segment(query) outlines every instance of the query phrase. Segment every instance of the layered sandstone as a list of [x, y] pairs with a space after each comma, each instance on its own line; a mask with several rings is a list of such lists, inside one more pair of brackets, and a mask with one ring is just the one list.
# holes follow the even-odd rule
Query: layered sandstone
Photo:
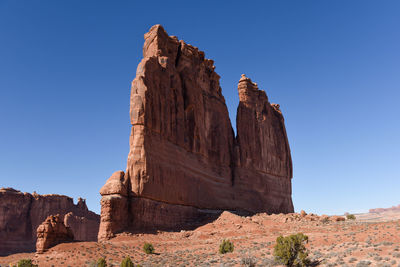
[[282, 114], [278, 105], [270, 104], [264, 91], [259, 90], [251, 80], [243, 75], [238, 86], [240, 100], [237, 118], [237, 136], [234, 134], [227, 109], [213, 61], [205, 58], [205, 53], [173, 36], [169, 36], [160, 25], [154, 25], [145, 36], [142, 61], [138, 65], [136, 76], [132, 83], [130, 113], [132, 128], [130, 139], [130, 149], [126, 172], [120, 171], [113, 174], [101, 190], [102, 200], [101, 222], [99, 234], [100, 239], [108, 238], [121, 231], [131, 231], [147, 229], [165, 229], [178, 228], [185, 224], [196, 221], [202, 215], [223, 210], [234, 210], [254, 213], [259, 212], [292, 212], [291, 188], [292, 166], [290, 152]]
[[72, 198], [61, 195], [44, 195], [24, 193], [10, 188], [0, 188], [0, 255], [5, 255], [18, 252], [34, 251], [37, 237], [37, 228], [48, 216], [58, 214], [65, 220], [65, 224], [70, 227], [75, 236], [75, 240], [90, 241], [96, 241], [100, 220], [100, 216], [88, 210], [84, 199], [79, 198], [77, 204], [75, 205]]
[[393, 206], [389, 208], [381, 208], [369, 209], [369, 213], [380, 213], [390, 211], [400, 211], [400, 205], [396, 205], [398, 206]]
[[45, 221], [37, 227], [37, 232], [36, 253], [43, 253], [48, 249], [58, 244], [67, 242], [71, 242], [75, 239], [72, 231], [70, 227], [65, 226], [62, 217], [58, 214], [56, 215], [52, 215], [47, 217]]

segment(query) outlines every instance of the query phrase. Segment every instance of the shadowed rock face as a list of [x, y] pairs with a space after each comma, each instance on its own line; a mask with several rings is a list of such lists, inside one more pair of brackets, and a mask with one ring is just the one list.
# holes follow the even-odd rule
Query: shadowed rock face
[[65, 225], [70, 227], [75, 236], [75, 240], [90, 241], [96, 241], [97, 237], [100, 219], [98, 215], [88, 210], [84, 200], [79, 199], [77, 204], [75, 205], [72, 198], [60, 195], [42, 195], [25, 193], [9, 188], [0, 188], [0, 255], [6, 255], [19, 252], [25, 252], [34, 251], [37, 237], [37, 228], [48, 216], [58, 214], [64, 219]]
[[287, 213], [293, 211], [291, 196], [292, 163], [283, 118], [278, 105], [271, 105], [264, 91], [258, 90], [257, 85], [243, 75], [238, 86], [240, 100], [237, 118], [237, 137], [235, 137], [219, 82], [219, 76], [214, 70], [213, 60], [205, 59], [205, 53], [173, 36], [169, 36], [160, 25], [154, 25], [144, 37], [143, 58], [138, 66], [136, 76], [132, 83], [130, 113], [132, 128], [130, 139], [130, 148], [126, 173], [120, 171], [113, 174], [101, 190], [102, 200], [101, 222], [99, 234], [100, 239], [110, 238], [117, 232], [151, 229], [173, 229], [197, 220], [203, 215], [214, 211], [231, 210], [251, 212]]

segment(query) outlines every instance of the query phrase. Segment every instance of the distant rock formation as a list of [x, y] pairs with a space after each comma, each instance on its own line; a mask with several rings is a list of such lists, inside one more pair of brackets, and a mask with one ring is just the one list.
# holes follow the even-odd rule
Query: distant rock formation
[[84, 199], [79, 198], [78, 202], [75, 206], [72, 198], [60, 195], [44, 195], [24, 193], [11, 188], [0, 188], [0, 255], [6, 255], [19, 252], [25, 252], [34, 251], [36, 242], [37, 233], [36, 231], [38, 227], [48, 216], [58, 214], [65, 220], [65, 224], [70, 227], [75, 236], [75, 240], [90, 241], [96, 241], [100, 220], [100, 216], [88, 210]]
[[48, 249], [58, 244], [66, 242], [72, 242], [74, 239], [74, 235], [70, 227], [65, 226], [61, 216], [59, 214], [53, 215], [47, 217], [45, 221], [37, 227], [37, 231], [36, 252], [39, 253], [43, 253]]
[[369, 213], [379, 213], [389, 211], [399, 211], [400, 213], [400, 205], [396, 205], [398, 206], [393, 206], [389, 208], [379, 208], [371, 209], [370, 208]]
[[235, 137], [219, 82], [219, 76], [214, 70], [214, 61], [205, 58], [205, 53], [173, 36], [168, 36], [162, 26], [154, 25], [144, 37], [143, 58], [137, 68], [136, 77], [132, 82], [130, 115], [132, 127], [128, 160], [126, 173], [119, 171], [113, 174], [101, 190], [101, 221], [98, 239], [107, 239], [122, 231], [140, 231], [148, 229], [175, 229], [194, 221], [203, 215], [224, 210], [232, 210], [248, 212], [288, 213], [293, 211], [291, 195], [292, 162], [283, 117], [278, 105], [269, 103], [266, 93], [243, 74], [240, 80], [238, 87], [240, 101], [237, 116], [237, 136]]

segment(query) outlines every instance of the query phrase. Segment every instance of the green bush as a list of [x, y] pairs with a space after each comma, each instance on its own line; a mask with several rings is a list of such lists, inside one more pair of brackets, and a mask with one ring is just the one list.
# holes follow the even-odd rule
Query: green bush
[[355, 220], [356, 218], [356, 216], [352, 214], [347, 214], [349, 215], [346, 215], [347, 220]]
[[99, 258], [97, 262], [97, 265], [95, 266], [100, 267], [106, 267], [107, 265], [106, 260], [103, 258]]
[[143, 245], [143, 249], [146, 254], [152, 254], [156, 251], [155, 250], [152, 244], [150, 243], [146, 243]]
[[219, 247], [219, 252], [220, 254], [224, 254], [229, 252], [233, 252], [234, 248], [234, 246], [232, 242], [228, 240], [226, 240], [224, 239], [221, 243]]
[[277, 238], [275, 247], [274, 248], [274, 252], [275, 260], [281, 264], [288, 266], [306, 266], [310, 265], [310, 261], [308, 258], [308, 253], [305, 245], [308, 241], [308, 236], [301, 233], [297, 233], [299, 234], [294, 234], [286, 237], [280, 236]]
[[134, 267], [134, 265], [130, 258], [131, 257], [127, 257], [121, 262], [120, 267]]
[[38, 265], [33, 264], [31, 259], [24, 259], [20, 260], [17, 264], [18, 267], [37, 267]]

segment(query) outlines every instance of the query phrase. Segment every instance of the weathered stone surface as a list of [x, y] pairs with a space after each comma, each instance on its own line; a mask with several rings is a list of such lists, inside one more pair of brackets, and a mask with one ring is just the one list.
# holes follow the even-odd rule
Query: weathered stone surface
[[127, 182], [124, 178], [124, 172], [122, 171], [118, 171], [114, 173], [113, 173], [104, 186], [101, 188], [100, 193], [102, 195], [107, 195], [118, 194], [124, 196], [128, 196], [128, 191]]
[[99, 227], [100, 220], [97, 214], [96, 219], [90, 218], [87, 216], [80, 216], [76, 215], [72, 212], [68, 212], [64, 217], [64, 225], [70, 228], [74, 236], [74, 241], [97, 241], [97, 238]]
[[[72, 213], [66, 220], [67, 225], [71, 227], [72, 232], [76, 235], [76, 240], [89, 241], [96, 241], [100, 220], [100, 216], [88, 210], [84, 199], [79, 199], [77, 204], [75, 205], [72, 198], [60, 195], [44, 195], [24, 193], [10, 188], [0, 188], [0, 255], [7, 255], [12, 253], [34, 251], [36, 242], [37, 235], [36, 231], [39, 225], [50, 215], [58, 214], [62, 217], [68, 213]], [[78, 218], [82, 218], [83, 224], [77, 224]], [[73, 221], [72, 216], [78, 217]]]
[[48, 249], [58, 244], [66, 242], [70, 242], [74, 240], [74, 236], [72, 232], [70, 227], [65, 226], [61, 216], [59, 214], [53, 215], [48, 216], [44, 222], [38, 226], [37, 231], [36, 253], [43, 253]]
[[282, 114], [278, 105], [270, 104], [264, 91], [258, 90], [257, 85], [243, 75], [239, 82], [238, 88], [240, 101], [237, 118], [237, 138], [234, 134], [227, 109], [213, 61], [205, 58], [204, 52], [166, 33], [162, 26], [155, 24], [145, 36], [142, 61], [138, 65], [136, 76], [132, 83], [130, 116], [132, 127], [127, 167], [125, 175], [121, 172], [114, 173], [101, 190], [102, 200], [101, 224], [99, 234], [100, 239], [108, 238], [121, 231], [131, 231], [148, 228], [158, 229], [179, 227], [202, 216], [205, 212], [225, 210], [233, 210], [251, 212], [293, 212], [291, 192], [292, 163]]

